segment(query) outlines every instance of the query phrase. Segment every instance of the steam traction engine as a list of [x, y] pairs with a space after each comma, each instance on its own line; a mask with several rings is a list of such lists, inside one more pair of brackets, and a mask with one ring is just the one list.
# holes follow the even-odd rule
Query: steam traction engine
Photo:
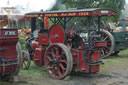
[[[110, 56], [118, 56], [119, 52], [122, 50], [127, 49], [128, 45], [128, 40], [127, 36], [128, 38], [127, 28], [126, 30], [124, 26], [122, 29], [117, 29], [116, 31], [116, 27], [112, 27], [111, 25], [113, 24], [105, 24], [103, 21], [102, 23], [102, 31], [99, 33], [101, 33], [101, 37], [102, 35], [108, 44], [106, 48], [105, 46], [104, 49], [102, 52], [103, 56], [102, 54], [102, 58], [108, 58]], [[125, 21], [123, 21], [124, 23], [125, 26]]]
[[[12, 12], [12, 8], [6, 7], [8, 8], [4, 7], [6, 8], [1, 8], [0, 17], [0, 81], [4, 81], [13, 80], [13, 79], [17, 80], [16, 76], [18, 75], [22, 61], [21, 57], [22, 55], [20, 45], [18, 42], [18, 29], [15, 28], [14, 25], [15, 24], [17, 23], [13, 20], [10, 20], [8, 17], [8, 16], [13, 17], [15, 17], [15, 15], [19, 16], [20, 15], [15, 13], [14, 15]], [[8, 10], [7, 13], [6, 12], [6, 10]], [[15, 11], [14, 9], [13, 12]], [[3, 12], [4, 10], [5, 12]]]
[[21, 56], [21, 50], [20, 46], [18, 42], [18, 34], [17, 29], [13, 29], [8, 28], [4, 29], [0, 29], [0, 80], [8, 81], [9, 80], [12, 78], [14, 77], [12, 76], [17, 76], [18, 73], [20, 69], [21, 59], [20, 60]]
[[[101, 58], [101, 54], [102, 48], [107, 46], [107, 44], [104, 40], [100, 35], [100, 22], [101, 16], [112, 16], [116, 14], [112, 10], [106, 9], [101, 9], [97, 8], [95, 9], [82, 9], [76, 10], [56, 11], [36, 12], [26, 14], [26, 17], [30, 17], [31, 19], [31, 25], [32, 35], [33, 37], [27, 39], [26, 41], [26, 45], [31, 56], [34, 62], [37, 66], [41, 66], [45, 65], [45, 67], [50, 76], [57, 79], [62, 79], [68, 75], [72, 72], [77, 72], [94, 73], [99, 71], [99, 65], [103, 62], [99, 59]], [[84, 29], [87, 29], [85, 35], [87, 35], [86, 37], [82, 37], [82, 35], [78, 32], [75, 30], [71, 28], [74, 26], [69, 26], [69, 21], [77, 17], [78, 18], [86, 18], [85, 20], [87, 24], [88, 25], [85, 25]], [[92, 25], [92, 19], [95, 15], [96, 18], [98, 23], [98, 28]], [[77, 28], [78, 31], [82, 29], [78, 28]], [[93, 30], [92, 26], [96, 28]]]

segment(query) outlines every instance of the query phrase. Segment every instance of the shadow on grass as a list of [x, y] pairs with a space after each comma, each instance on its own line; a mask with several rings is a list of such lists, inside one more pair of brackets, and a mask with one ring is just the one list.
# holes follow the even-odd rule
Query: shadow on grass
[[128, 58], [128, 49], [127, 49], [120, 51], [120, 53], [119, 54], [114, 56], [110, 56], [107, 58], [105, 59], [110, 59], [123, 58]]
[[23, 71], [36, 72], [46, 72], [46, 71], [44, 66], [36, 66], [31, 60], [31, 64], [29, 69], [27, 70], [21, 70]]

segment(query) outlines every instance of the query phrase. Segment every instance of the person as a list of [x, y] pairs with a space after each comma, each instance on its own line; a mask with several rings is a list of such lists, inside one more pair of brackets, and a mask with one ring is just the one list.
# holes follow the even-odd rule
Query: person
[[31, 37], [31, 33], [30, 35], [31, 31], [31, 30], [29, 26], [27, 24], [26, 28], [26, 32], [25, 37], [28, 37], [26, 38]]
[[39, 29], [39, 33], [42, 33], [44, 29], [44, 20], [45, 19], [41, 18], [40, 25], [40, 27], [36, 29]]
[[118, 21], [116, 25], [116, 32], [120, 32], [123, 31], [123, 27], [121, 25], [119, 21]]
[[48, 29], [49, 29], [50, 26], [49, 25], [48, 17], [45, 17], [45, 28]]
[[[39, 33], [48, 33], [49, 27], [48, 17], [47, 19], [46, 17], [44, 18], [41, 18], [41, 20], [39, 29]], [[45, 23], [44, 20], [44, 19], [45, 19]], [[38, 28], [37, 27], [37, 29], [38, 29]]]
[[80, 24], [79, 26], [78, 22], [75, 22], [73, 27], [72, 28], [75, 32], [79, 34], [80, 32]]
[[31, 30], [27, 24], [26, 29], [27, 34], [28, 33], [32, 31]]
[[36, 27], [36, 28], [33, 33], [33, 37], [36, 38], [38, 38], [38, 33], [42, 33], [44, 28], [43, 18], [39, 18], [39, 23]]
[[113, 22], [108, 22], [107, 26], [108, 25], [110, 29], [111, 30], [116, 31], [116, 29]]
[[21, 33], [22, 33], [21, 37], [25, 38], [25, 32], [26, 34], [24, 27], [21, 27]]

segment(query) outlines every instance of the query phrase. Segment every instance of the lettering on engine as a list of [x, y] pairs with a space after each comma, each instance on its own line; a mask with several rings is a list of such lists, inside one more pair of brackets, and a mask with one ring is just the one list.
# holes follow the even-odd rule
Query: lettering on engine
[[109, 11], [103, 10], [101, 12], [102, 14], [106, 14], [110, 12]]
[[16, 35], [16, 31], [6, 31], [5, 30], [4, 35]]

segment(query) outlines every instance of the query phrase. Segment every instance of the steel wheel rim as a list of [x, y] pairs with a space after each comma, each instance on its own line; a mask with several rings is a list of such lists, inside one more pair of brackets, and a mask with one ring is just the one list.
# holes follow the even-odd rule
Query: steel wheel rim
[[106, 58], [110, 56], [113, 51], [115, 46], [115, 42], [114, 38], [111, 33], [105, 30], [101, 30], [100, 32], [102, 36], [101, 38], [102, 40], [107, 42], [107, 46], [105, 47], [103, 47], [103, 48], [100, 55], [102, 59], [103, 58]]
[[24, 69], [28, 69], [30, 66], [31, 61], [30, 58], [29, 53], [23, 50], [22, 52], [23, 60], [22, 68]]
[[69, 50], [64, 44], [58, 43], [59, 44], [54, 44], [48, 47], [47, 51], [46, 49], [45, 58], [45, 65], [46, 69], [51, 77], [58, 79], [62, 79], [68, 75], [69, 75], [72, 69], [72, 56]]
[[22, 52], [20, 43], [18, 42], [16, 46], [17, 56], [18, 61], [17, 64], [18, 62], [17, 68], [15, 74], [17, 75], [18, 74], [20, 69], [22, 66], [23, 59], [22, 56]]

